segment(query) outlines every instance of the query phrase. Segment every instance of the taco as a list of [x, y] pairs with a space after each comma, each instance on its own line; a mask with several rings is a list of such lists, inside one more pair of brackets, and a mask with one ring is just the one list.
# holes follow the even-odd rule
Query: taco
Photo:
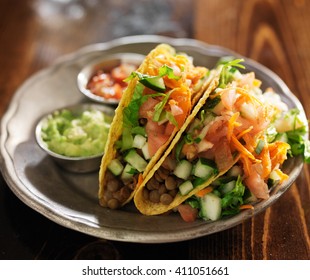
[[146, 176], [160, 158], [175, 136], [177, 132], [181, 129], [196, 103], [212, 82], [212, 74], [206, 67], [195, 67], [191, 57], [185, 54], [178, 54], [172, 46], [165, 44], [160, 44], [147, 55], [138, 69], [127, 78], [128, 86], [125, 90], [116, 111], [110, 130], [99, 173], [99, 201], [102, 206], [114, 209], [122, 206], [130, 201], [134, 195], [137, 185], [141, 184]]
[[[268, 137], [268, 132], [277, 117], [281, 115], [285, 104], [278, 100], [271, 102], [269, 96], [276, 95], [270, 88], [263, 93], [260, 87], [261, 83], [255, 76], [253, 72], [242, 74], [239, 68], [244, 68], [240, 60], [230, 60], [219, 63], [217, 80], [218, 86], [210, 93], [206, 99], [201, 98], [196, 107], [198, 111], [193, 114], [194, 118], [184, 124], [185, 131], [179, 131], [163, 156], [149, 173], [135, 194], [134, 201], [137, 208], [144, 215], [158, 215], [174, 210], [178, 210], [187, 222], [199, 213], [203, 218], [217, 220], [222, 213], [222, 204], [221, 195], [241, 191], [244, 196], [245, 184], [253, 199], [268, 199], [268, 180], [276, 176], [278, 180], [284, 180], [288, 177], [280, 170], [280, 166], [286, 158], [289, 145], [282, 141], [271, 141]], [[228, 203], [228, 208], [232, 206], [236, 208], [241, 205], [243, 201], [231, 195], [233, 202]], [[212, 207], [211, 211], [205, 210]], [[244, 186], [240, 191], [240, 185]]]

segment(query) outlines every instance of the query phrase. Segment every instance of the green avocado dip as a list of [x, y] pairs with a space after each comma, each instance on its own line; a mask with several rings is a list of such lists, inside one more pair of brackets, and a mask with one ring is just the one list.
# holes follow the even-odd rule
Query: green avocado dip
[[73, 113], [67, 109], [63, 109], [48, 116], [41, 129], [41, 135], [42, 139], [46, 144], [49, 150], [58, 154], [71, 157], [78, 157], [91, 156], [103, 154], [111, 122], [113, 117], [105, 114], [102, 111], [90, 108], [78, 114]]

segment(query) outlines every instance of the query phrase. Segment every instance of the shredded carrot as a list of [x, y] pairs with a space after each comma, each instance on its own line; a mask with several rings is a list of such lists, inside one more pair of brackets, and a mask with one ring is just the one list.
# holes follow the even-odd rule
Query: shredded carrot
[[254, 206], [250, 204], [246, 204], [242, 205], [238, 208], [241, 210], [249, 209], [254, 210]]
[[249, 91], [243, 88], [237, 87], [236, 89], [238, 93], [239, 93], [242, 95], [238, 98], [238, 102], [242, 103], [245, 102], [249, 102], [253, 104], [253, 105], [256, 104], [260, 106], [261, 106], [265, 105], [257, 98], [252, 94], [249, 93]]
[[278, 165], [278, 164], [282, 164], [287, 157], [287, 151], [290, 147], [290, 145], [284, 142], [276, 141], [278, 142], [270, 143], [268, 146], [271, 161], [272, 169]]
[[213, 191], [213, 187], [209, 186], [197, 192], [196, 195], [198, 197], [202, 197], [208, 193], [212, 192]]
[[138, 181], [136, 186], [137, 188], [140, 187], [141, 183], [142, 185], [143, 179], [142, 173], [139, 173], [138, 177]]
[[237, 136], [233, 135], [231, 137], [231, 141], [234, 147], [242, 154], [256, 162], [260, 162], [260, 161], [256, 159], [252, 153], [245, 147], [242, 145], [236, 137]]
[[262, 160], [262, 165], [263, 169], [262, 174], [263, 179], [265, 179], [269, 176], [271, 171], [271, 167], [272, 165], [269, 151], [266, 139], [266, 137], [265, 137], [260, 140], [263, 140], [265, 143], [264, 147], [258, 157]]
[[238, 112], [234, 113], [230, 119], [229, 118], [228, 125], [227, 138], [229, 142], [231, 141], [231, 137], [233, 133], [233, 131], [235, 127], [236, 126], [240, 126], [240, 124], [235, 121], [238, 119], [238, 118], [240, 114], [241, 113]]
[[197, 67], [192, 67], [191, 71], [187, 71], [186, 74], [186, 78], [191, 80], [193, 84], [196, 84], [201, 78], [205, 76], [208, 70], [204, 67], [196, 66]]
[[256, 138], [251, 135], [248, 133], [242, 135], [242, 139], [245, 141], [245, 145], [244, 146], [250, 151], [248, 152], [254, 153], [254, 148], [256, 145]]
[[249, 128], [241, 132], [236, 136], [238, 140], [239, 139], [242, 138], [245, 134], [249, 133], [253, 128], [253, 126], [250, 126]]
[[276, 169], [275, 171], [280, 178], [280, 183], [281, 183], [289, 178], [289, 176], [281, 171], [280, 169]]
[[271, 160], [269, 154], [268, 148], [266, 147], [262, 150], [261, 157], [263, 169], [262, 177], [265, 179], [270, 175], [271, 169]]

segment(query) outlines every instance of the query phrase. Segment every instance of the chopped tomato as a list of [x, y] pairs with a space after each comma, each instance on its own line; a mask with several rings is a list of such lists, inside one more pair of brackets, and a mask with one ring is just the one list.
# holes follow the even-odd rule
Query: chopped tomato
[[[159, 148], [163, 146], [173, 132], [176, 127], [171, 122], [167, 122], [161, 125], [158, 124], [158, 122], [153, 121], [154, 111], [155, 106], [161, 101], [155, 98], [148, 98], [142, 105], [139, 110], [139, 116], [143, 118], [147, 118], [147, 123], [145, 127], [148, 138], [150, 156], [153, 156]], [[191, 106], [190, 93], [187, 87], [183, 87], [176, 90], [171, 93], [170, 98], [168, 102], [169, 108], [177, 123], [179, 128], [184, 124], [185, 120], [188, 115], [190, 111]]]
[[88, 89], [94, 94], [103, 97], [107, 99], [121, 99], [123, 91], [127, 85], [123, 80], [128, 77], [131, 72], [137, 68], [137, 66], [133, 65], [126, 64], [122, 64], [114, 68], [109, 71], [102, 70], [98, 70], [89, 80], [86, 87]]
[[198, 152], [198, 148], [197, 145], [189, 144], [185, 143], [182, 148], [182, 152], [186, 157], [188, 160], [192, 160], [193, 159], [197, 156]]
[[234, 88], [229, 88], [224, 90], [221, 96], [221, 100], [223, 104], [226, 109], [231, 110], [233, 109], [233, 106], [237, 98], [236, 92]]
[[165, 126], [161, 125], [158, 125], [158, 123], [153, 121], [152, 119], [148, 119], [148, 121], [145, 127], [147, 135], [148, 135], [148, 147], [150, 155], [151, 156], [152, 156], [156, 153], [158, 149], [164, 145], [167, 140], [168, 140], [169, 136], [165, 134]]
[[165, 125], [165, 133], [163, 134], [167, 135], [171, 135], [173, 132], [175, 128], [175, 126], [169, 122]]
[[131, 73], [132, 72], [137, 69], [137, 66], [132, 64], [124, 63], [120, 65], [119, 66], [112, 69], [111, 74], [112, 78], [120, 82], [124, 82], [122, 81], [127, 78]]
[[[186, 119], [190, 112], [191, 106], [191, 94], [188, 88], [184, 86], [182, 86], [182, 87], [175, 90], [171, 93], [170, 98], [171, 99], [175, 101], [174, 105], [176, 105], [179, 107], [178, 110], [178, 115], [174, 115], [175, 119], [178, 124], [179, 128], [183, 125]], [[179, 112], [183, 111], [182, 112], [182, 113]]]
[[148, 138], [148, 146], [149, 152], [151, 157], [164, 145], [169, 138], [169, 136], [164, 134], [157, 133], [155, 130]]
[[139, 116], [143, 118], [151, 119], [153, 117], [154, 107], [161, 101], [159, 101], [156, 99], [149, 97], [140, 107], [139, 112]]
[[269, 197], [268, 185], [265, 182], [261, 174], [263, 169], [260, 163], [255, 163], [250, 166], [248, 171], [250, 172], [250, 173], [247, 178], [244, 179], [246, 185], [256, 198], [266, 199], [270, 198]]
[[233, 158], [229, 144], [226, 138], [221, 138], [223, 139], [220, 139], [215, 148], [215, 161], [217, 166], [220, 171], [223, 171], [228, 169], [232, 166], [234, 161]]
[[227, 136], [228, 131], [227, 120], [223, 117], [219, 117], [213, 122], [212, 122], [209, 128], [205, 138], [207, 140], [214, 144], [217, 143], [220, 138]]
[[193, 208], [188, 204], [180, 204], [177, 209], [180, 214], [182, 218], [185, 222], [193, 222], [197, 219], [198, 215], [198, 209]]

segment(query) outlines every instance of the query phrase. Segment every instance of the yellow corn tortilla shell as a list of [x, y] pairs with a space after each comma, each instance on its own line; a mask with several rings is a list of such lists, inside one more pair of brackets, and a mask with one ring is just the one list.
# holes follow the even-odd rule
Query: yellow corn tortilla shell
[[[155, 203], [149, 200], [145, 200], [143, 196], [143, 189], [148, 180], [153, 176], [155, 172], [160, 166], [160, 163], [157, 167], [157, 164], [148, 175], [141, 186], [136, 192], [134, 199], [135, 204], [137, 208], [142, 214], [151, 216], [152, 215], [158, 215], [163, 214], [175, 208], [181, 204], [186, 200], [205, 188], [207, 187], [215, 180], [226, 173], [230, 168], [227, 168], [227, 170], [224, 170], [215, 176], [211, 177], [201, 185], [197, 186], [190, 192], [184, 196], [179, 193], [175, 196], [174, 200], [168, 205], [162, 204], [161, 202]], [[234, 163], [232, 166], [239, 160], [239, 156], [237, 156], [234, 161]]]
[[[136, 85], [138, 82], [138, 78], [134, 78], [129, 83], [123, 94], [123, 95], [117, 108], [111, 125], [107, 141], [99, 172], [99, 187], [98, 196], [100, 204], [102, 205], [101, 201], [102, 201], [105, 189], [105, 175], [107, 171], [108, 164], [116, 157], [117, 150], [115, 148], [115, 144], [122, 134], [123, 111], [129, 104], [133, 96]], [[168, 54], [175, 55], [176, 53], [175, 49], [166, 44], [160, 44], [148, 54], [140, 66], [137, 71], [141, 73], [147, 73], [148, 66], [151, 65], [152, 60], [161, 54]], [[162, 155], [174, 138], [179, 129], [175, 128], [167, 141], [155, 154], [151, 159], [141, 177], [144, 179], [154, 166], [159, 159], [163, 159]], [[209, 87], [214, 77], [211, 73], [200, 89], [200, 90], [194, 94], [195, 100], [192, 100], [192, 106], [194, 106], [194, 102], [197, 102], [199, 98], [203, 95], [206, 90], [210, 93]], [[137, 188], [135, 188], [128, 199], [122, 204], [122, 206], [129, 202], [134, 196]], [[184, 131], [183, 127], [187, 124], [187, 120], [180, 129]]]

